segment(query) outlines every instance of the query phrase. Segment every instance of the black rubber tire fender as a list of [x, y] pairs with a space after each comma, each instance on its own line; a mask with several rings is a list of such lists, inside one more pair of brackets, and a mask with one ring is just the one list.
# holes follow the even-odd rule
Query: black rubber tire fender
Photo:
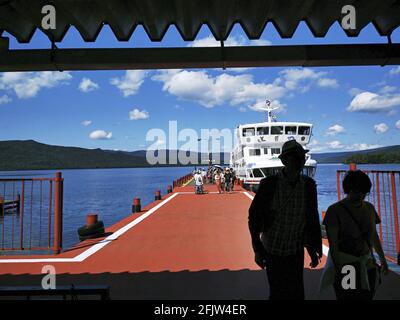
[[100, 232], [97, 230], [102, 229], [104, 230], [104, 225], [103, 221], [97, 221], [97, 222], [89, 226], [84, 225], [77, 230], [79, 236], [83, 236], [84, 237], [93, 234]]

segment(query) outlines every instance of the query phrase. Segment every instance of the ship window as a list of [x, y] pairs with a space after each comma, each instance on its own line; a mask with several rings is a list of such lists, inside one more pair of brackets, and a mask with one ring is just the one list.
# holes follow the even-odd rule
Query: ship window
[[252, 156], [257, 156], [261, 155], [261, 150], [259, 149], [249, 149], [249, 155]]
[[271, 153], [272, 155], [279, 154], [280, 154], [280, 148], [271, 148]]
[[269, 127], [258, 127], [257, 130], [257, 135], [268, 135], [269, 133]]
[[264, 154], [267, 155], [269, 154], [268, 149], [269, 148], [264, 148]]
[[295, 126], [286, 126], [285, 129], [285, 134], [290, 135], [296, 135], [297, 127]]
[[298, 134], [301, 135], [310, 135], [310, 127], [308, 126], [299, 126]]
[[255, 135], [255, 129], [253, 128], [244, 128], [243, 131], [243, 135], [244, 137], [253, 136]]
[[277, 135], [283, 134], [283, 126], [271, 126], [271, 134], [274, 135], [274, 134]]
[[264, 176], [260, 169], [256, 168], [254, 169], [253, 170], [253, 176], [256, 178], [264, 177]]

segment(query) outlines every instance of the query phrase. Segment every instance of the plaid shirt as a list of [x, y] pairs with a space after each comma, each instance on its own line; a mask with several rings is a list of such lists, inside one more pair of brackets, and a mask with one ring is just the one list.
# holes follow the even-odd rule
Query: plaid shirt
[[263, 233], [262, 242], [266, 251], [271, 254], [283, 256], [294, 255], [304, 250], [304, 237], [306, 221], [305, 213], [306, 207], [305, 184], [301, 176], [297, 183], [291, 183], [281, 171], [278, 175], [277, 183], [272, 203], [272, 208], [275, 214], [273, 222], [267, 233]]

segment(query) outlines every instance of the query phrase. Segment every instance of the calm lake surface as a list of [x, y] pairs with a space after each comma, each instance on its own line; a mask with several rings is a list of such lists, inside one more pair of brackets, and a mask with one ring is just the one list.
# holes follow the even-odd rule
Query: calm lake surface
[[[107, 227], [119, 221], [130, 214], [132, 201], [135, 196], [141, 198], [142, 207], [154, 201], [154, 192], [159, 189], [164, 196], [168, 185], [172, 185], [172, 181], [192, 171], [192, 167], [170, 167], [168, 168], [141, 168], [119, 169], [98, 169], [62, 170], [64, 181], [64, 205], [63, 234], [63, 247], [67, 248], [79, 242], [77, 229], [85, 224], [86, 213], [96, 212]], [[337, 201], [336, 182], [336, 169], [347, 169], [348, 165], [332, 164], [320, 164], [317, 168], [315, 179], [318, 186], [319, 212], [326, 210], [330, 204]], [[55, 170], [45, 171], [21, 171], [17, 172], [7, 171], [0, 171], [0, 179], [16, 177], [54, 177]], [[400, 170], [400, 165], [396, 164], [389, 165], [358, 165], [359, 169], [382, 170]]]

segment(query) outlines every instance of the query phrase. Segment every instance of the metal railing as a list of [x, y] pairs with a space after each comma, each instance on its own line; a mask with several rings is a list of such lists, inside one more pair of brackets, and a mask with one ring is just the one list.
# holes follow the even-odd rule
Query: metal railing
[[63, 180], [61, 172], [57, 172], [53, 178], [16, 178], [0, 179], [0, 251], [47, 251], [52, 250], [54, 254], [60, 253], [62, 246], [63, 194]]
[[[400, 171], [361, 170], [369, 176], [372, 186], [370, 193], [366, 198], [366, 200], [373, 204], [381, 220], [377, 231], [379, 235], [383, 248], [388, 259], [400, 265], [400, 237], [399, 216], [400, 182]], [[342, 182], [347, 170], [337, 170], [337, 186], [338, 200], [341, 200], [344, 196], [344, 192], [342, 188]], [[355, 170], [355, 165], [350, 166], [350, 170]]]

